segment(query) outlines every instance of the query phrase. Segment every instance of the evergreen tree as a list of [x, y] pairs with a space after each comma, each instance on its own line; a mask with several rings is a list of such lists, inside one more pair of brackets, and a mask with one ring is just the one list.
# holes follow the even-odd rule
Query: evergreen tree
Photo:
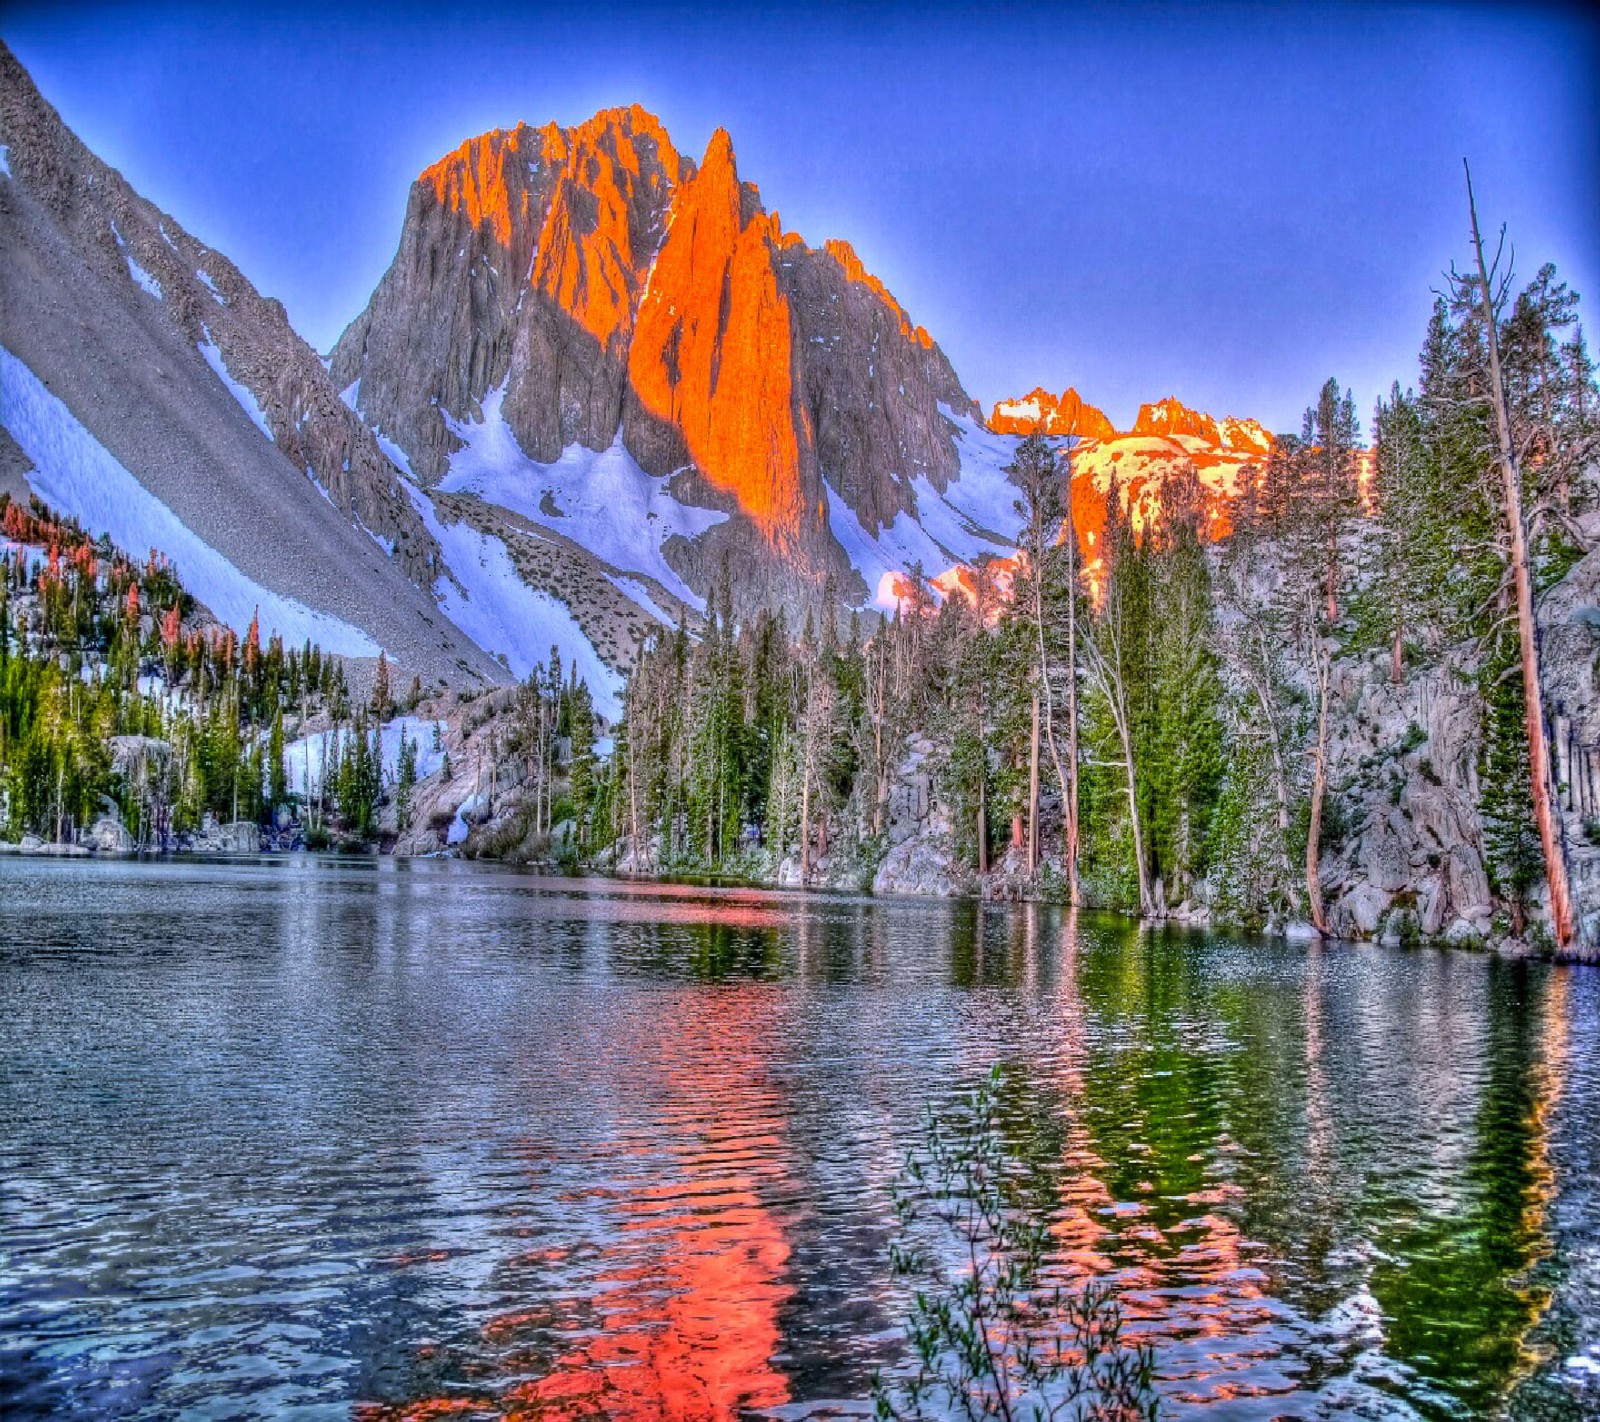
[[397, 759], [396, 794], [396, 816], [398, 829], [403, 833], [410, 828], [412, 817], [412, 806], [414, 789], [417, 781], [417, 743], [402, 730]]

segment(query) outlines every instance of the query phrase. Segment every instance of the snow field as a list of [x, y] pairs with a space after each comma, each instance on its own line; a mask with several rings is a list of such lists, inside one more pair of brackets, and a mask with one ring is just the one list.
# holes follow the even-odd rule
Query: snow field
[[451, 431], [467, 445], [450, 457], [450, 468], [439, 486], [445, 491], [472, 493], [578, 542], [622, 573], [644, 573], [690, 605], [702, 610], [705, 604], [667, 563], [661, 547], [673, 534], [692, 539], [728, 517], [724, 512], [681, 503], [667, 491], [668, 477], [647, 475], [624, 448], [620, 430], [607, 450], [595, 451], [574, 443], [554, 463], [541, 464], [525, 456], [502, 414], [504, 385], [484, 397], [482, 422], [446, 421]]
[[250, 578], [192, 531], [124, 467], [76, 419], [64, 403], [46, 389], [24, 362], [0, 345], [0, 421], [36, 466], [27, 476], [32, 489], [51, 507], [76, 519], [91, 535], [106, 533], [119, 548], [138, 559], [154, 547], [173, 559], [185, 588], [223, 622], [242, 635], [258, 611], [263, 638], [277, 631], [290, 646], [309, 639], [339, 656], [377, 657], [380, 647], [370, 636], [342, 620], [270, 590]]
[[537, 664], [549, 662], [552, 647], [559, 648], [565, 670], [576, 666], [579, 677], [588, 684], [597, 712], [611, 720], [620, 715], [621, 678], [604, 663], [565, 604], [541, 590], [530, 587], [518, 573], [502, 540], [480, 532], [465, 522], [443, 523], [426, 495], [407, 482], [404, 486], [441, 550], [448, 571], [435, 581], [434, 598], [461, 631], [492, 655], [501, 655], [512, 674], [524, 680]]
[[902, 511], [892, 523], [875, 531], [868, 530], [833, 487], [824, 480], [830, 530], [868, 586], [868, 604], [888, 613], [895, 608], [894, 582], [918, 561], [931, 579], [957, 563], [971, 563], [984, 554], [1007, 555], [1013, 552], [1024, 521], [1016, 506], [1022, 494], [1005, 473], [1019, 442], [1015, 436], [993, 435], [970, 417], [940, 403], [940, 413], [954, 426], [960, 461], [959, 473], [941, 494], [926, 476], [917, 476], [911, 482], [918, 518]]

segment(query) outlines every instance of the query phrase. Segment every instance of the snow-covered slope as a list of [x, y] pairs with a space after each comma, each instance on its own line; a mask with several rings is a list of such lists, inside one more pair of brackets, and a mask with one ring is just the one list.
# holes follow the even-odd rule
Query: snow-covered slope
[[644, 574], [683, 601], [700, 609], [704, 604], [665, 559], [662, 546], [672, 537], [694, 538], [729, 517], [725, 512], [682, 503], [669, 492], [670, 478], [646, 474], [623, 445], [620, 430], [607, 450], [593, 451], [580, 444], [569, 445], [554, 463], [539, 464], [524, 454], [502, 413], [505, 385], [491, 391], [482, 404], [483, 420], [474, 422], [446, 420], [450, 430], [464, 445], [450, 456], [448, 471], [438, 487], [447, 492], [464, 492], [513, 511], [582, 545], [623, 576]]
[[357, 657], [386, 651], [400, 674], [476, 687], [509, 679], [503, 668], [451, 624], [430, 595], [435, 551], [393, 468], [359, 420], [346, 410], [316, 354], [291, 330], [281, 306], [258, 293], [226, 257], [205, 247], [86, 149], [42, 98], [14, 56], [0, 42], [0, 135], [10, 172], [0, 178], [0, 346], [6, 350], [0, 421], [22, 453], [5, 482], [15, 493], [18, 482], [138, 554], [153, 546], [173, 558], [192, 593], [242, 634], [254, 610], [296, 642], [309, 635], [331, 650]]
[[826, 485], [829, 529], [868, 588], [866, 605], [888, 613], [894, 610], [906, 575], [919, 565], [927, 578], [935, 578], [957, 565], [969, 565], [984, 557], [1003, 557], [1012, 553], [1023, 521], [1017, 506], [1021, 493], [1005, 473], [1019, 441], [1015, 436], [993, 434], [968, 416], [941, 405], [941, 413], [952, 427], [960, 459], [959, 473], [941, 493], [924, 475], [910, 481], [917, 514], [902, 512], [889, 525], [869, 530], [830, 484]]
[[372, 637], [346, 622], [261, 586], [183, 524], [171, 510], [145, 488], [79, 423], [65, 404], [50, 393], [26, 365], [0, 345], [0, 421], [35, 465], [27, 479], [37, 495], [54, 509], [72, 516], [92, 535], [107, 533], [115, 544], [137, 557], [147, 550], [159, 550], [175, 561], [185, 588], [229, 626], [242, 631], [258, 613], [263, 636], [279, 633], [288, 645], [299, 645], [308, 639], [330, 652], [357, 657], [376, 657], [381, 647]]
[[520, 574], [504, 536], [484, 532], [464, 519], [444, 522], [429, 495], [414, 489], [415, 504], [440, 548], [443, 567], [433, 589], [440, 606], [456, 625], [492, 654], [518, 679], [525, 679], [537, 664], [550, 664], [552, 649], [559, 650], [564, 668], [574, 668], [590, 688], [596, 711], [610, 719], [620, 713], [621, 676], [604, 661], [569, 607], [550, 593], [532, 585]]

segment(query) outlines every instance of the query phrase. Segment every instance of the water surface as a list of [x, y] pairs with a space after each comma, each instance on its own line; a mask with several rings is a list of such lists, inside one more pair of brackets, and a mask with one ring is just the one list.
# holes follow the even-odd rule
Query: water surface
[[1456, 953], [1269, 944], [1217, 935], [1142, 935], [1123, 922], [1064, 913], [542, 879], [487, 866], [294, 858], [256, 864], [0, 863], [0, 1412], [10, 1415], [707, 1418], [836, 1416], [864, 1408], [873, 1368], [899, 1366], [904, 1298], [888, 1277], [889, 1191], [925, 1105], [947, 1102], [1003, 1062], [1007, 1135], [1051, 1189], [1057, 1266], [1115, 1280], [1134, 1328], [1156, 1344], [1164, 1411], [1181, 1417], [1582, 1416], [1600, 1414], [1600, 973]]

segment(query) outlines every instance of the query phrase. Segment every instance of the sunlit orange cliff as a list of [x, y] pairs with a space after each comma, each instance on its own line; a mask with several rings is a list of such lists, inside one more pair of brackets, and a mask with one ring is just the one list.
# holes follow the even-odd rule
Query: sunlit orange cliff
[[424, 484], [440, 479], [460, 441], [450, 426], [479, 419], [491, 394], [523, 454], [547, 463], [573, 444], [604, 450], [618, 435], [645, 471], [694, 479], [704, 500], [724, 502], [735, 518], [708, 538], [766, 550], [766, 560], [815, 578], [841, 556], [827, 535], [827, 487], [872, 528], [914, 508], [908, 482], [923, 475], [942, 488], [960, 467], [950, 427], [938, 407], [978, 414], [941, 350], [843, 241], [813, 249], [764, 209], [756, 186], [741, 180], [730, 136], [719, 129], [698, 165], [679, 154], [655, 117], [636, 107], [604, 111], [577, 128], [519, 126], [474, 138], [427, 169], [413, 186], [397, 255], [370, 302], [335, 346], [330, 369], [362, 415], [401, 447]]

